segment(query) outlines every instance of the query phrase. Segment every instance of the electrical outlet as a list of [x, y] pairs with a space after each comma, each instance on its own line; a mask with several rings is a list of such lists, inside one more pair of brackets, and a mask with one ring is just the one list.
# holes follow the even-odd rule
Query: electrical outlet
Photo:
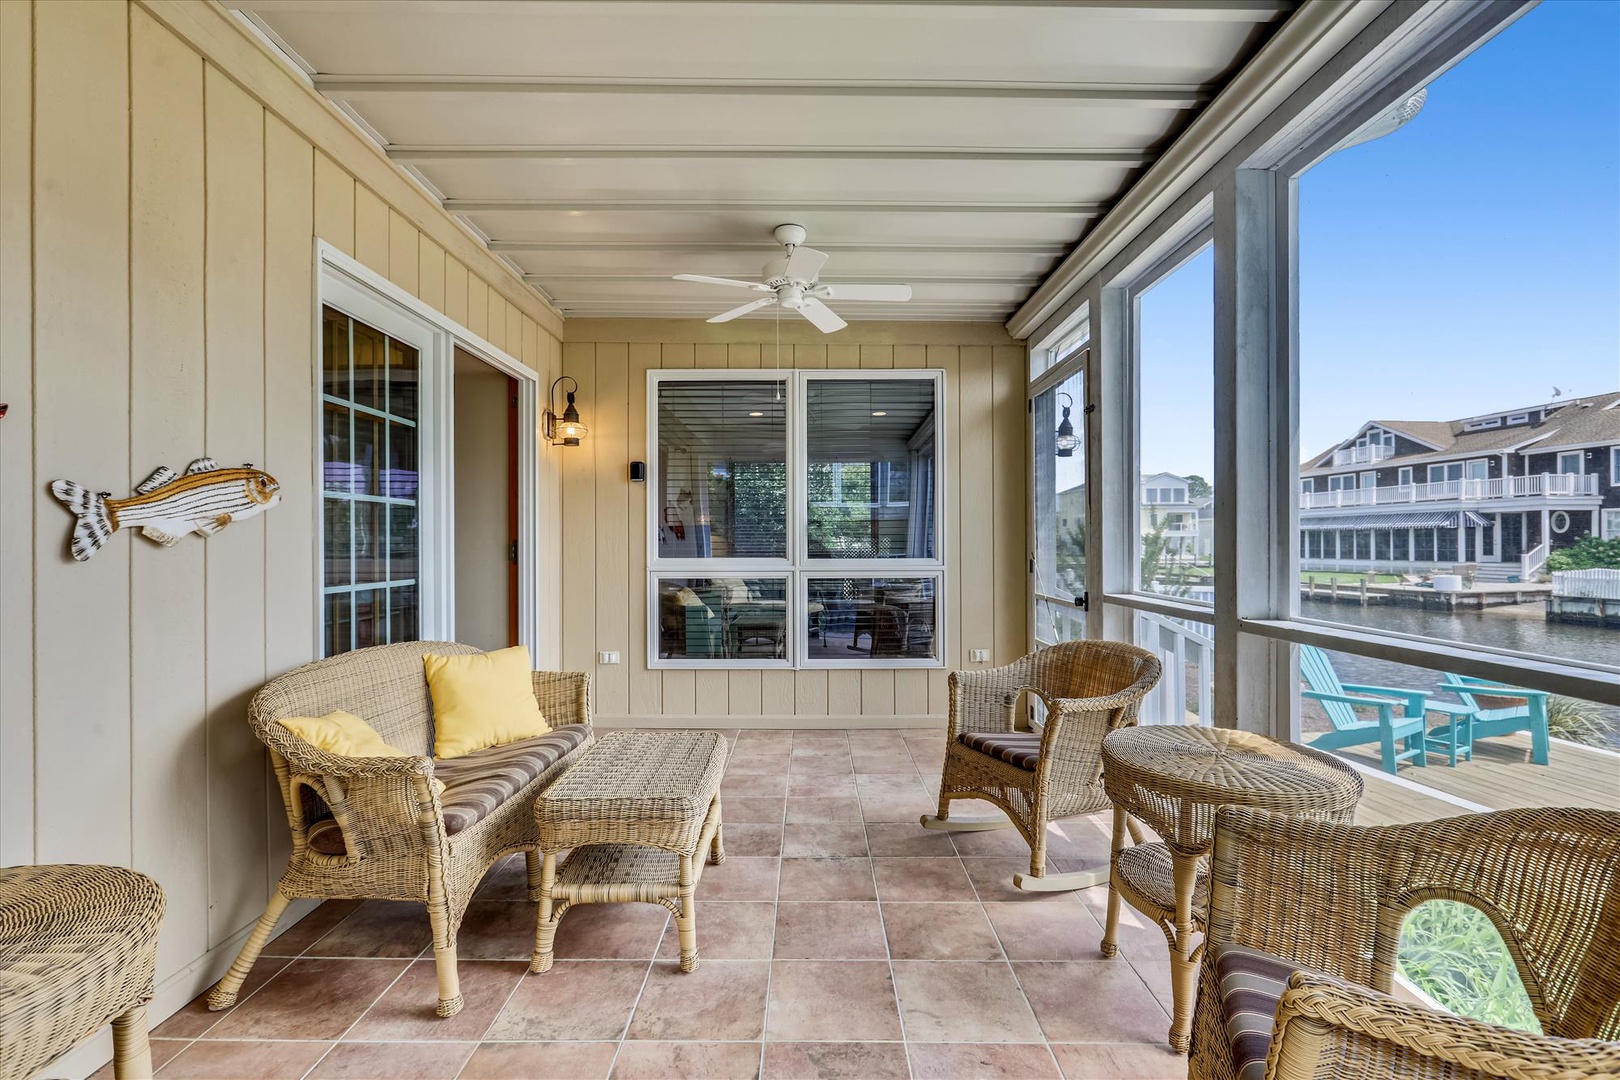
[[989, 658], [989, 650], [985, 649], [974, 649], [970, 651], [970, 662], [988, 662]]
[[621, 663], [619, 651], [601, 651], [598, 655], [599, 663], [605, 665], [611, 665]]

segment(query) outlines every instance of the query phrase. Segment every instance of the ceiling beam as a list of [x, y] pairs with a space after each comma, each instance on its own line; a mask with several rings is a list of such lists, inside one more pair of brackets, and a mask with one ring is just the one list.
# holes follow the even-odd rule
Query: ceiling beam
[[501, 94], [840, 97], [1043, 100], [1173, 109], [1198, 108], [1210, 100], [1214, 92], [1198, 84], [1162, 84], [909, 80], [877, 81], [786, 79], [675, 79], [547, 77], [504, 78], [500, 77], [324, 74], [312, 77], [315, 87], [326, 95], [422, 93], [443, 94]]
[[[1267, 21], [1296, 10], [1301, 0], [811, 0], [810, 5], [803, 0], [708, 0], [715, 4], [764, 8], [776, 6], [826, 6], [907, 7], [922, 13], [932, 8], [1080, 9], [1106, 17], [1200, 21]], [[365, 0], [230, 0], [227, 7], [272, 12], [340, 10], [345, 12], [376, 10]], [[577, 0], [527, 0], [527, 4], [517, 4], [510, 0], [460, 0], [456, 5], [458, 14], [510, 13], [525, 6], [541, 8], [549, 4], [575, 4]], [[606, 4], [631, 4], [648, 6], [648, 0], [600, 0]]]
[[456, 160], [664, 159], [805, 159], [873, 161], [877, 160], [1055, 162], [1089, 163], [1136, 167], [1152, 164], [1156, 156], [1153, 152], [1129, 148], [928, 147], [842, 146], [807, 147], [803, 146], [601, 146], [597, 145], [551, 146], [458, 146], [398, 144], [387, 148], [390, 159], [404, 163]]
[[1102, 203], [990, 202], [881, 202], [843, 201], [723, 200], [716, 201], [665, 199], [623, 200], [570, 199], [450, 199], [442, 201], [446, 210], [452, 213], [508, 212], [589, 212], [726, 213], [749, 212], [908, 214], [921, 213], [966, 214], [1023, 214], [1068, 216], [1086, 218], [1101, 216], [1109, 204]]
[[[781, 247], [776, 244], [724, 241], [513, 241], [491, 240], [488, 245], [489, 250], [499, 253], [586, 252], [658, 252], [669, 253], [748, 252], [781, 252]], [[1071, 245], [1059, 243], [1001, 244], [897, 244], [878, 242], [823, 243], [821, 248], [829, 253], [848, 252], [947, 254], [1009, 254], [1059, 256], [1067, 252]]]
[[[981, 275], [859, 275], [819, 277], [820, 283], [834, 285], [846, 283], [893, 284], [1003, 285], [1034, 286], [1042, 280], [1043, 274]], [[663, 282], [671, 281], [671, 275], [646, 274], [582, 273], [524, 273], [524, 280], [534, 284], [574, 283]], [[758, 273], [757, 269], [736, 275], [744, 281]]]

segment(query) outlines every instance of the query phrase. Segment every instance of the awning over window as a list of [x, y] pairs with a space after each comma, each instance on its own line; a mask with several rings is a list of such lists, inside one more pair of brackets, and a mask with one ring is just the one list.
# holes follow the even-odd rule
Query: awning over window
[[1473, 511], [1431, 511], [1376, 514], [1370, 513], [1329, 517], [1302, 517], [1300, 524], [1302, 529], [1335, 529], [1432, 528], [1456, 528], [1460, 526], [1483, 526], [1491, 523]]

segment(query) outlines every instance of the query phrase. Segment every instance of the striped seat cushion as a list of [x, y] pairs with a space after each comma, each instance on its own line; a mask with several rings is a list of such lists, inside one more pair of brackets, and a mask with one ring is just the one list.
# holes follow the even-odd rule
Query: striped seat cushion
[[958, 735], [958, 741], [969, 748], [1001, 760], [1016, 767], [1031, 771], [1035, 770], [1038, 760], [1041, 741], [1041, 735], [1037, 733], [1021, 732], [971, 732]]
[[1273, 954], [1236, 945], [1217, 946], [1214, 953], [1215, 969], [1220, 988], [1222, 1017], [1228, 1041], [1233, 1072], [1241, 1080], [1263, 1080], [1278, 1004], [1292, 974], [1303, 966]]
[[[477, 751], [460, 757], [435, 761], [435, 776], [445, 784], [441, 804], [446, 835], [455, 835], [482, 821], [564, 757], [584, 744], [591, 732], [587, 725], [572, 724], [559, 727], [544, 735]], [[343, 855], [346, 851], [342, 835], [335, 821], [329, 818], [310, 827], [310, 847], [325, 854]]]

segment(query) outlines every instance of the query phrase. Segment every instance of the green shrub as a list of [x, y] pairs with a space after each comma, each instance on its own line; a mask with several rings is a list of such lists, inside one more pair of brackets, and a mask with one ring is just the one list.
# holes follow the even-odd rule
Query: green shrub
[[1403, 927], [1398, 952], [1399, 973], [1448, 1010], [1457, 1015], [1540, 1034], [1541, 1029], [1507, 947], [1490, 919], [1475, 907], [1452, 901], [1431, 901], [1420, 905], [1408, 916]]
[[1545, 567], [1548, 572], [1588, 569], [1620, 569], [1620, 539], [1606, 540], [1589, 534], [1573, 545], [1551, 552], [1548, 556]]
[[1609, 745], [1607, 737], [1609, 728], [1600, 706], [1578, 699], [1555, 695], [1550, 697], [1547, 704], [1549, 732], [1554, 737], [1587, 745], [1605, 747]]

